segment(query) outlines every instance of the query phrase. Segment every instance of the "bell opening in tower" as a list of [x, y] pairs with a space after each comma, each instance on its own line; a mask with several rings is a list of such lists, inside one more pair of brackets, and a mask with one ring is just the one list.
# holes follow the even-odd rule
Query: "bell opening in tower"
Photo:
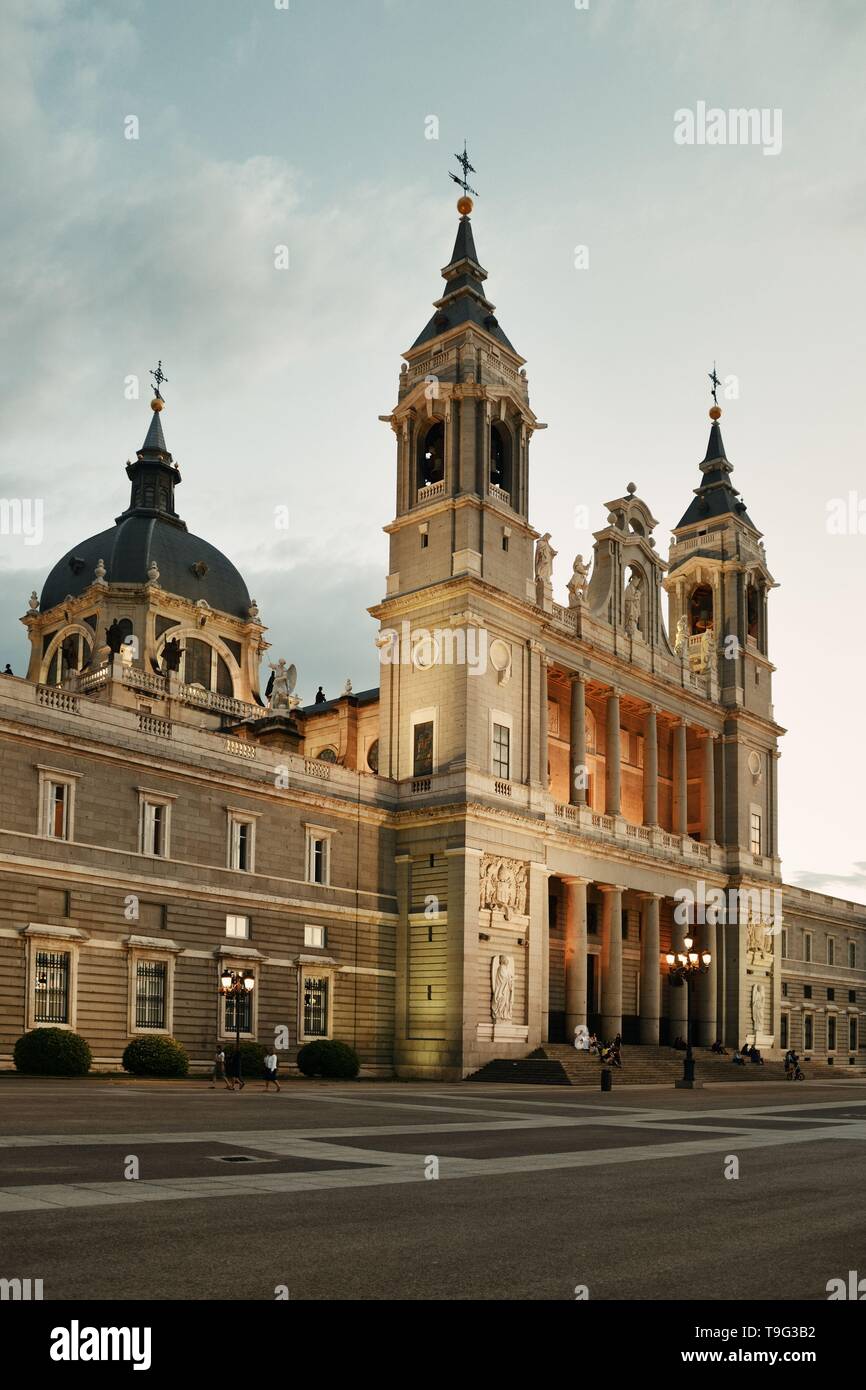
[[753, 583], [749, 583], [747, 589], [747, 629], [748, 637], [756, 641], [759, 637], [759, 629], [760, 609], [758, 589]]
[[490, 484], [511, 496], [511, 461], [510, 440], [505, 429], [500, 422], [494, 421], [490, 428]]
[[689, 629], [691, 635], [697, 635], [702, 633], [713, 626], [713, 594], [709, 586], [700, 584], [692, 592], [689, 603]]
[[444, 480], [445, 471], [444, 448], [445, 442], [444, 425], [440, 420], [428, 427], [419, 444], [418, 469], [418, 488], [426, 487]]

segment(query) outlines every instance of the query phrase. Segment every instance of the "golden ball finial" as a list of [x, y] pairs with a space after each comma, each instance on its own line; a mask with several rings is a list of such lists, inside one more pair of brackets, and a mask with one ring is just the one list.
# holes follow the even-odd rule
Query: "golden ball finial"
[[717, 405], [715, 405], [709, 409], [709, 417], [714, 421], [718, 421], [722, 414], [722, 409]]
[[151, 402], [151, 409], [155, 412], [161, 412], [164, 408], [164, 400], [160, 397], [155, 397]]
[[472, 198], [467, 195], [463, 195], [457, 202], [457, 209], [461, 216], [467, 216], [472, 212], [474, 205]]

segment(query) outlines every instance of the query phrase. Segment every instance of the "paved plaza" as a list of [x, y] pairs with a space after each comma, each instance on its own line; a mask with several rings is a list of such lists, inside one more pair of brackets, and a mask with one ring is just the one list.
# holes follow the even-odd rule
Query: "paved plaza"
[[43, 1278], [45, 1298], [273, 1299], [281, 1287], [293, 1299], [572, 1299], [583, 1284], [592, 1299], [739, 1298], [825, 1299], [827, 1280], [866, 1265], [866, 1215], [851, 1195], [862, 1188], [866, 1122], [866, 1086], [851, 1084], [716, 1086], [689, 1093], [666, 1088], [622, 1088], [608, 1095], [542, 1087], [397, 1084], [286, 1084], [280, 1094], [263, 1095], [256, 1082], [237, 1095], [197, 1085], [7, 1080], [0, 1090], [0, 1277]]

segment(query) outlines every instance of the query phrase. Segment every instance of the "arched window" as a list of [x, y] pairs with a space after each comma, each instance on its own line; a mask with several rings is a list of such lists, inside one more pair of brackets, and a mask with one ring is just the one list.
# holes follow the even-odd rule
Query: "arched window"
[[209, 644], [195, 638], [186, 638], [184, 645], [183, 668], [183, 678], [186, 685], [198, 684], [206, 690], [211, 690], [211, 677], [212, 649]]
[[232, 677], [229, 669], [225, 661], [221, 656], [217, 655], [216, 686], [217, 693], [224, 696], [233, 697], [234, 693], [234, 689]]
[[595, 753], [597, 748], [597, 743], [596, 722], [594, 713], [587, 707], [585, 711], [585, 745], [587, 753]]
[[337, 761], [337, 750], [331, 746], [328, 746], [319, 751], [316, 755], [317, 759], [334, 765]]
[[490, 483], [511, 495], [511, 442], [507, 429], [501, 421], [492, 421], [490, 428]]
[[760, 596], [758, 588], [753, 582], [749, 582], [747, 589], [747, 628], [748, 636], [756, 641], [759, 641], [760, 609]]
[[711, 588], [701, 583], [693, 590], [689, 602], [689, 630], [692, 635], [701, 634], [713, 625], [713, 596]]
[[379, 767], [379, 741], [377, 738], [370, 746], [367, 755], [367, 765], [370, 771], [374, 773], [378, 773]]
[[444, 480], [445, 466], [444, 456], [445, 444], [444, 422], [438, 421], [430, 425], [419, 442], [418, 467], [419, 488]]

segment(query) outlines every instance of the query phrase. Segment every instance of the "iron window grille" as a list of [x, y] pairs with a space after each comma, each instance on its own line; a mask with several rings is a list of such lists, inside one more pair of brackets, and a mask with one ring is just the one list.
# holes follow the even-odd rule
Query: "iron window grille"
[[38, 951], [36, 955], [35, 1007], [34, 1018], [37, 1024], [59, 1023], [68, 1024], [70, 955], [66, 952]]
[[328, 1030], [328, 1001], [329, 981], [327, 977], [318, 977], [306, 976], [304, 982], [304, 1037], [326, 1037]]
[[150, 961], [138, 961], [136, 969], [136, 1011], [135, 1018], [136, 1028], [164, 1029], [166, 1025], [166, 962]]

